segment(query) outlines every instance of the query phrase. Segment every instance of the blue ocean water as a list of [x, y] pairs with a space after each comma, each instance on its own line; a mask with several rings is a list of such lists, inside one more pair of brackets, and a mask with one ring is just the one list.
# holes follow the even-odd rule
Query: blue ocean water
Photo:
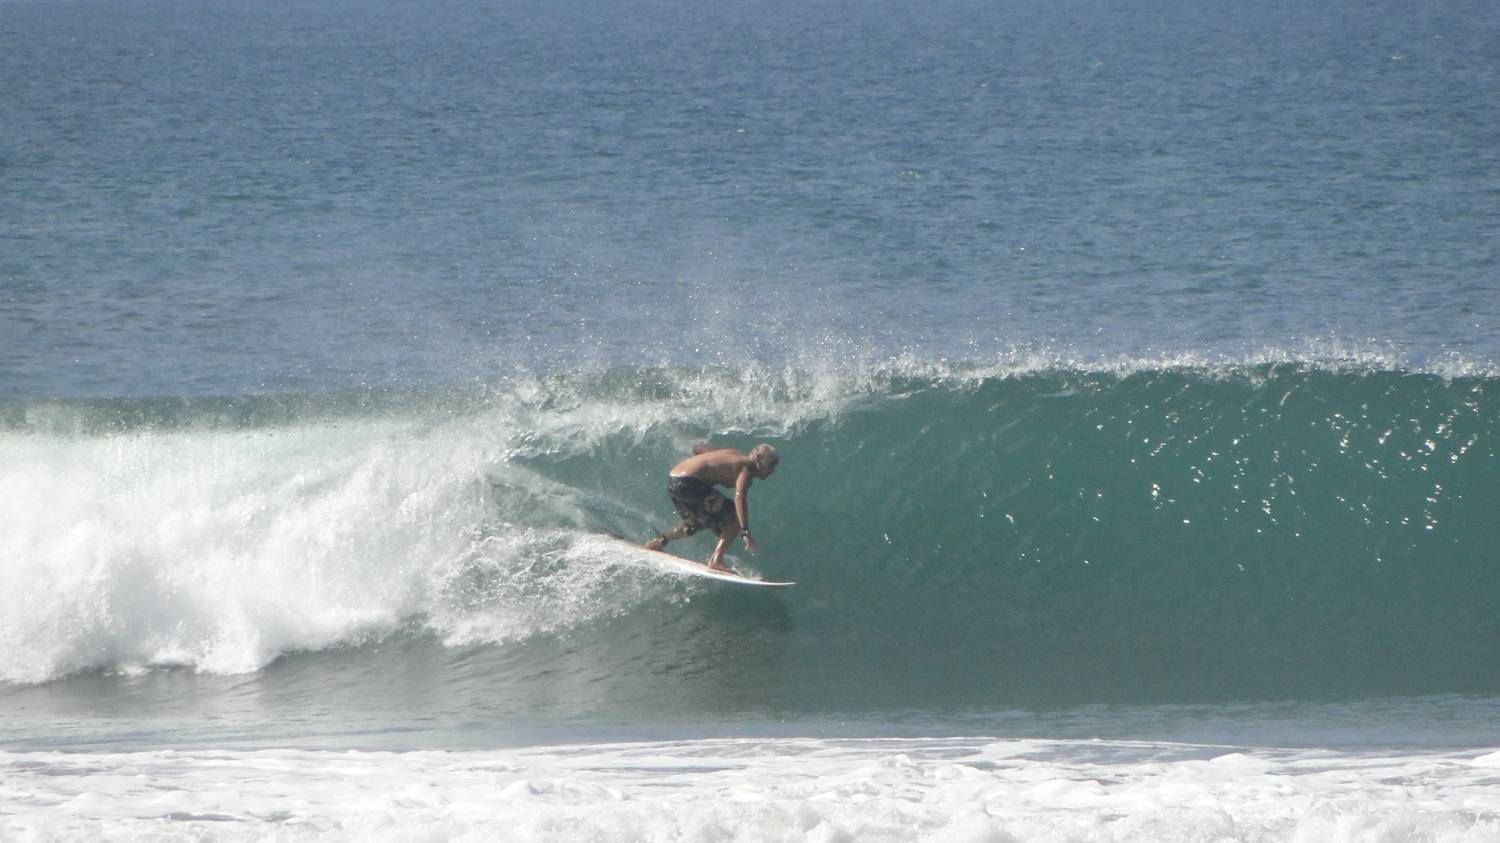
[[[46, 839], [483, 839], [508, 833], [527, 839], [1500, 839], [1500, 594], [1494, 573], [1500, 526], [1500, 11], [1487, 3], [791, 2], [376, 0], [0, 0], [0, 835]], [[662, 475], [697, 441], [779, 447], [783, 466], [752, 492], [760, 553], [733, 563], [799, 585], [775, 594], [684, 580], [619, 554], [599, 533], [647, 537], [670, 522]]]

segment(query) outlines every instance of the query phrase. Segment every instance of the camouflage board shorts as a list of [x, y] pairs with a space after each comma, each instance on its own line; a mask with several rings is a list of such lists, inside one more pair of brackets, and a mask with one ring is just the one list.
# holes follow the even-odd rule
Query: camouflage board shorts
[[732, 501], [707, 482], [697, 478], [670, 476], [667, 491], [687, 530], [687, 535], [692, 535], [702, 529], [708, 529], [717, 535], [726, 525], [737, 525], [738, 521]]

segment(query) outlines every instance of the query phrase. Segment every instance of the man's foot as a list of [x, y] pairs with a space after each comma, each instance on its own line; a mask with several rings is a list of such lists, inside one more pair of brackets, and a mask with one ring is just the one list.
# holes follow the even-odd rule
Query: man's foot
[[659, 535], [646, 543], [643, 548], [654, 551], [659, 551], [664, 548], [668, 541], [664, 535]]
[[708, 570], [739, 576], [739, 573], [730, 567], [720, 562], [711, 561], [707, 564]]

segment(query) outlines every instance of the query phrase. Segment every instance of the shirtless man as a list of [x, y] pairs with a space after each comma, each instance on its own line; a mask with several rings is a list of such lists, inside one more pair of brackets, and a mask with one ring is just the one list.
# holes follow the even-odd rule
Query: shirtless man
[[[718, 542], [707, 564], [710, 569], [735, 573], [721, 561], [724, 554], [737, 534], [744, 537], [747, 550], [755, 552], [759, 549], [748, 528], [748, 492], [753, 479], [766, 479], [776, 470], [779, 460], [777, 451], [766, 443], [755, 446], [748, 455], [730, 448], [711, 448], [704, 442], [693, 446], [693, 455], [672, 468], [669, 475], [667, 492], [683, 522], [644, 545], [647, 549], [661, 550], [669, 541], [691, 535], [707, 527], [717, 535]], [[734, 503], [717, 490], [716, 486], [734, 487]]]

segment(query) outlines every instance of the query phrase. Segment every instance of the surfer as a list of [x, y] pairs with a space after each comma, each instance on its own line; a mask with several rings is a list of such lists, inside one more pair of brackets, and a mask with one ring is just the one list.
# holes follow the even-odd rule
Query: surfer
[[[704, 528], [711, 529], [719, 540], [707, 564], [711, 569], [733, 573], [732, 569], [722, 563], [722, 557], [737, 535], [743, 537], [748, 550], [755, 552], [759, 549], [749, 529], [748, 512], [748, 492], [753, 479], [766, 479], [775, 471], [779, 462], [779, 455], [773, 447], [763, 443], [756, 446], [747, 454], [728, 448], [712, 448], [703, 442], [693, 445], [693, 455], [674, 466], [669, 473], [667, 491], [675, 509], [682, 518], [681, 523], [647, 543], [645, 547], [651, 550], [662, 550], [669, 541], [692, 535]], [[718, 490], [716, 486], [733, 487], [735, 491], [733, 504]]]

